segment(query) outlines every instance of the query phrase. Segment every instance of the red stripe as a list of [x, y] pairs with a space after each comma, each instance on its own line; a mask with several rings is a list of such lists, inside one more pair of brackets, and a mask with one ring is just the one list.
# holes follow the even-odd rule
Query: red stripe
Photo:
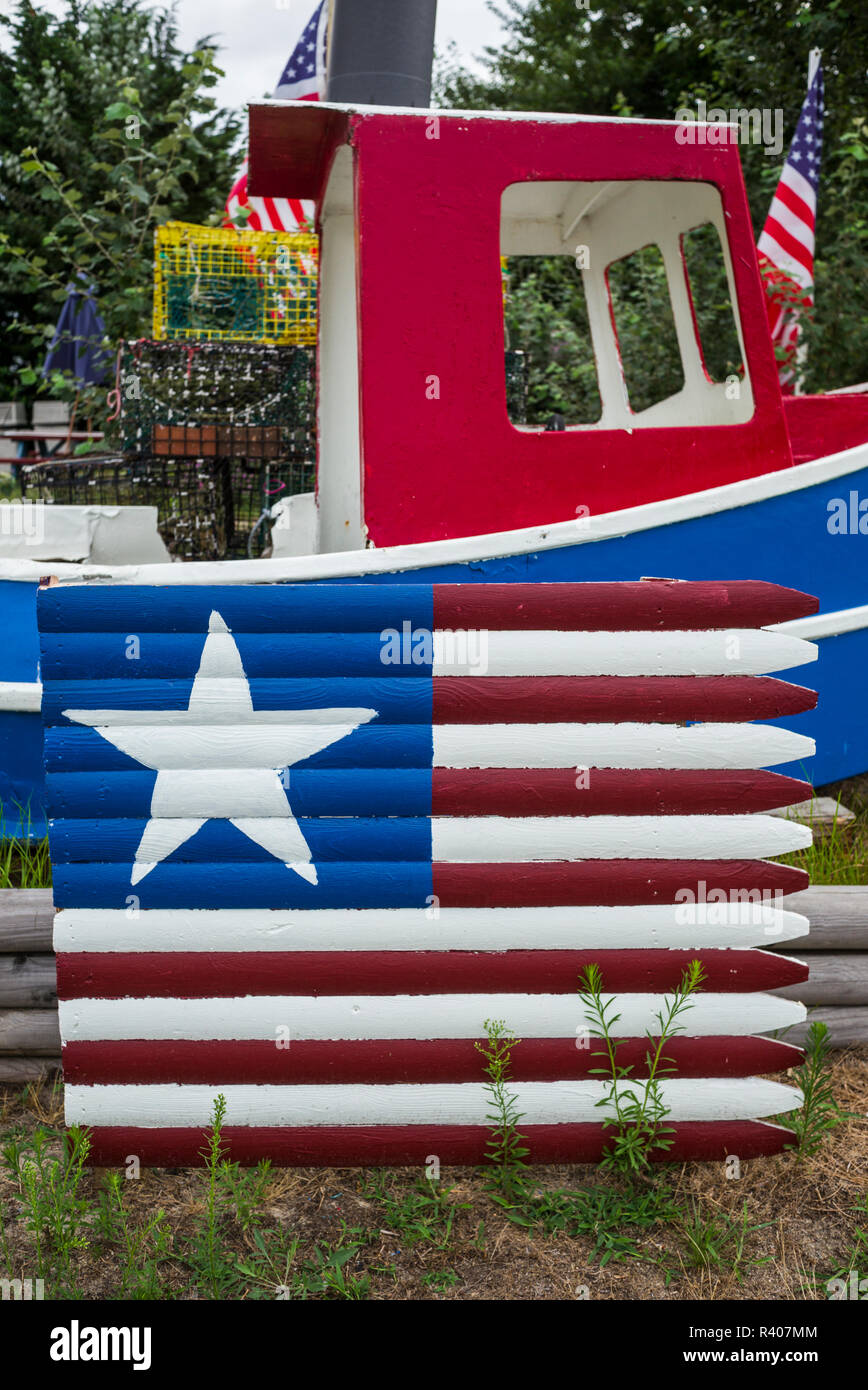
[[442, 676], [434, 678], [432, 715], [434, 724], [509, 722], [615, 722], [623, 719], [644, 722], [672, 722], [684, 720], [745, 721], [800, 713], [816, 707], [817, 692], [770, 677], [731, 676], [725, 677], [611, 677], [607, 676], [515, 677]]
[[[424, 1166], [433, 1153], [445, 1164], [478, 1164], [485, 1161], [491, 1131], [485, 1126], [421, 1125], [416, 1126], [226, 1127], [222, 1132], [228, 1160], [248, 1166], [267, 1158], [278, 1166]], [[793, 1143], [793, 1132], [757, 1121], [704, 1122], [673, 1124], [672, 1147], [655, 1155], [659, 1161], [691, 1159], [722, 1162], [731, 1153], [743, 1160], [777, 1152]], [[144, 1166], [201, 1166], [204, 1130], [193, 1128], [141, 1128], [121, 1126], [92, 1128], [88, 1162], [95, 1166], [122, 1166], [133, 1153]], [[597, 1162], [612, 1142], [612, 1132], [592, 1124], [520, 1125], [532, 1163]]]
[[816, 707], [817, 692], [770, 677], [732, 676], [708, 677], [682, 676], [640, 677], [580, 676], [541, 677], [502, 677], [438, 676], [433, 679], [432, 717], [434, 724], [510, 722], [613, 722], [624, 720], [644, 722], [709, 721], [745, 721], [797, 714]]
[[282, 220], [276, 208], [273, 198], [268, 196], [263, 196], [262, 200], [266, 211], [270, 220], [272, 230], [280, 230], [282, 227]]
[[803, 243], [798, 240], [780, 223], [770, 214], [763, 230], [778, 243], [777, 244], [797, 262], [802, 265], [809, 274], [813, 276], [813, 251], [808, 249]]
[[300, 200], [293, 198], [288, 198], [289, 206], [298, 227], [300, 228], [306, 219], [302, 203]]
[[[69, 1084], [194, 1083], [219, 1085], [240, 1084], [458, 1083], [482, 1080], [481, 1059], [473, 1039], [319, 1041], [294, 1039], [286, 1049], [278, 1049], [272, 1040], [126, 1040], [69, 1042], [63, 1048], [63, 1075]], [[665, 1049], [680, 1077], [745, 1076], [779, 1071], [801, 1064], [803, 1053], [789, 1044], [762, 1037], [714, 1036], [674, 1038]], [[524, 1039], [513, 1050], [510, 1074], [514, 1081], [549, 1081], [587, 1078], [600, 1064], [595, 1039], [585, 1048], [576, 1047], [576, 1039]], [[647, 1076], [648, 1038], [626, 1039], [618, 1050], [619, 1065], [634, 1067], [633, 1076]]]
[[805, 870], [764, 860], [689, 861], [632, 859], [510, 864], [433, 863], [432, 890], [441, 907], [564, 905], [624, 905], [676, 901], [675, 892], [688, 888], [699, 894], [699, 884], [704, 883], [706, 892], [722, 887], [727, 893], [738, 890], [779, 892], [785, 895], [806, 889], [809, 881]]
[[806, 782], [761, 770], [728, 771], [587, 769], [432, 769], [432, 812], [434, 816], [651, 815], [748, 813], [771, 810], [812, 796], [812, 787]]
[[57, 958], [57, 990], [59, 999], [147, 997], [205, 998], [279, 994], [285, 996], [433, 994], [503, 992], [530, 993], [574, 993], [581, 971], [596, 961], [601, 968], [604, 988], [613, 991], [662, 993], [674, 989], [691, 960], [701, 958], [706, 976], [703, 988], [715, 992], [744, 992], [782, 987], [808, 979], [807, 965], [756, 949], [667, 950], [646, 948], [621, 950], [513, 950], [498, 952], [438, 951], [61, 953]]
[[776, 190], [776, 196], [784, 206], [808, 226], [813, 231], [815, 227], [815, 214], [807, 203], [787, 184], [782, 179]]
[[434, 625], [436, 629], [461, 628], [587, 630], [689, 630], [763, 626], [812, 614], [818, 610], [818, 599], [794, 590], [761, 581], [709, 582], [677, 582], [673, 580], [643, 580], [638, 582], [596, 583], [440, 584], [433, 585]]

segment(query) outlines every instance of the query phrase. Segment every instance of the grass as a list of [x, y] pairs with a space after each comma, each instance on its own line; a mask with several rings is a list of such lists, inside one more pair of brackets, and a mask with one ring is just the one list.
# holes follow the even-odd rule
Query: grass
[[[202, 1169], [148, 1169], [135, 1176], [87, 1168], [87, 1133], [63, 1130], [61, 1083], [0, 1088], [0, 1278], [43, 1278], [48, 1298], [261, 1300], [528, 1299], [826, 1299], [834, 1279], [868, 1279], [868, 1215], [864, 1178], [868, 1163], [868, 1049], [829, 1054], [820, 1027], [812, 1029], [805, 1064], [789, 1075], [809, 1097], [804, 1112], [784, 1119], [794, 1130], [794, 1148], [779, 1156], [738, 1165], [688, 1164], [527, 1167], [509, 1080], [510, 1051], [519, 1044], [502, 1021], [492, 1021], [479, 1063], [489, 1088], [491, 1139], [486, 1167], [435, 1171], [240, 1168], [227, 1160], [222, 1135], [226, 1107], [216, 1095], [212, 1126], [203, 1134]], [[831, 834], [791, 861], [806, 864], [815, 882], [868, 882], [868, 802], [842, 790], [842, 800], [858, 812], [856, 828]], [[658, 1149], [665, 1120], [649, 1088], [620, 1075], [612, 1034], [613, 1018], [599, 1020], [604, 1077], [617, 1089], [616, 1137], [636, 1131]], [[42, 887], [51, 884], [46, 840], [0, 841], [0, 886]], [[661, 1037], [678, 1030], [675, 1017], [661, 1021]], [[633, 1104], [620, 1105], [625, 1081], [634, 1087]], [[652, 1075], [667, 1071], [663, 1042]], [[699, 980], [681, 985], [684, 1007]], [[585, 981], [585, 1002], [594, 1003], [593, 981]]]
[[24, 806], [16, 802], [11, 809], [0, 800], [0, 826], [8, 820], [20, 825], [25, 834], [21, 838], [0, 839], [0, 888], [21, 888], [30, 889], [50, 887], [52, 882], [48, 837], [34, 837], [30, 834], [32, 823], [29, 805]]
[[[64, 1153], [60, 1084], [0, 1089], [0, 1278], [45, 1277], [47, 1298], [110, 1300], [331, 1300], [576, 1299], [584, 1288], [591, 1299], [827, 1299], [827, 1281], [851, 1269], [868, 1279], [868, 1223], [864, 1176], [868, 1168], [868, 1122], [850, 1117], [826, 1134], [821, 1150], [800, 1157], [794, 1152], [742, 1164], [739, 1180], [728, 1179], [723, 1163], [665, 1164], [634, 1186], [591, 1165], [555, 1165], [530, 1168], [520, 1208], [495, 1201], [487, 1169], [445, 1168], [438, 1182], [414, 1170], [241, 1169], [225, 1160], [219, 1118], [202, 1139], [209, 1160], [202, 1169], [143, 1169], [138, 1179], [87, 1167], [85, 1134]], [[863, 1117], [868, 1110], [867, 1050], [831, 1057], [827, 1075], [841, 1110]]]
[[831, 797], [854, 813], [855, 819], [842, 827], [836, 822], [828, 832], [824, 830], [815, 832], [815, 842], [806, 850], [782, 856], [781, 861], [804, 869], [809, 873], [812, 884], [868, 885], [868, 777], [864, 775], [835, 783], [816, 789], [816, 795]]
[[52, 882], [51, 869], [47, 839], [28, 840], [0, 840], [0, 888], [17, 888], [30, 889], [50, 887]]

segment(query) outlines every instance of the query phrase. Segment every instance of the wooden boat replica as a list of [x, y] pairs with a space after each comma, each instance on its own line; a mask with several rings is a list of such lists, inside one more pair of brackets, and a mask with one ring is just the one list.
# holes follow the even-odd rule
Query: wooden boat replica
[[[784, 398], [780, 391], [739, 157], [736, 146], [677, 142], [677, 122], [345, 106], [328, 102], [264, 102], [250, 110], [250, 191], [265, 198], [313, 198], [321, 241], [317, 489], [280, 505], [269, 560], [176, 563], [162, 557], [153, 514], [132, 533], [122, 508], [95, 521], [92, 509], [46, 509], [45, 535], [30, 548], [22, 538], [0, 563], [4, 640], [0, 656], [0, 797], [10, 826], [10, 807], [29, 802], [32, 833], [41, 833], [39, 691], [34, 603], [37, 581], [47, 573], [116, 583], [215, 584], [231, 568], [231, 582], [427, 581], [538, 582], [660, 577], [764, 579], [818, 595], [819, 614], [783, 625], [795, 635], [819, 640], [818, 709], [793, 717], [792, 727], [817, 739], [816, 757], [777, 769], [821, 784], [868, 769], [868, 728], [861, 716], [861, 676], [868, 662], [868, 392], [860, 390]], [[501, 266], [500, 255], [570, 255], [581, 268], [602, 412], [595, 423], [548, 430], [511, 423], [506, 406]], [[681, 389], [641, 410], [631, 408], [608, 280], [613, 263], [650, 244], [661, 252], [683, 376]], [[683, 245], [692, 229], [711, 226], [718, 236], [742, 367], [736, 378], [714, 380]]]

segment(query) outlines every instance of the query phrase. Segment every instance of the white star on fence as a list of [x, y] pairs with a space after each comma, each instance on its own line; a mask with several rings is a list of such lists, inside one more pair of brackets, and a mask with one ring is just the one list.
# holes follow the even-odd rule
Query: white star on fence
[[73, 722], [88, 726], [127, 755], [158, 773], [151, 801], [151, 815], [136, 852], [130, 883], [136, 884], [211, 819], [227, 819], [244, 834], [312, 884], [318, 881], [309, 847], [290, 808], [281, 772], [354, 732], [378, 713], [368, 708], [325, 708], [310, 710], [254, 710], [248, 682], [235, 641], [220, 614], [213, 610], [187, 710], [64, 710], [64, 715]]

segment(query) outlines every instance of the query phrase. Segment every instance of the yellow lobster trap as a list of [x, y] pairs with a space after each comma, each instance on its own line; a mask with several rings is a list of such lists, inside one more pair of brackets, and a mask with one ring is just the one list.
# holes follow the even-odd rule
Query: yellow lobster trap
[[314, 344], [317, 331], [318, 239], [315, 235], [207, 227], [170, 221], [156, 229], [153, 334], [155, 339], [239, 340], [281, 344]]

